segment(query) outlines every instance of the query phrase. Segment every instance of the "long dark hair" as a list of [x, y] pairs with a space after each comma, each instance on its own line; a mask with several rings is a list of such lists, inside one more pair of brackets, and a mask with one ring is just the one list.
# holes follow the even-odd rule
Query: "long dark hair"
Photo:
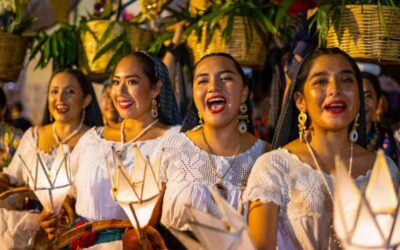
[[[74, 77], [77, 81], [82, 90], [85, 97], [89, 95], [93, 98], [90, 103], [85, 109], [85, 117], [84, 124], [90, 127], [97, 126], [103, 126], [102, 116], [91, 81], [87, 78], [85, 74], [78, 70], [69, 68], [65, 68], [54, 72], [49, 81], [49, 87], [51, 82], [56, 75], [60, 73], [66, 73]], [[50, 114], [48, 104], [48, 98], [47, 100], [43, 118], [42, 123], [43, 125], [51, 123]]]
[[141, 63], [143, 72], [148, 78], [151, 85], [156, 85], [159, 80], [163, 83], [161, 87], [159, 95], [155, 98], [159, 106], [158, 114], [158, 118], [161, 123], [168, 125], [175, 125], [181, 123], [181, 118], [175, 95], [169, 75], [168, 70], [164, 63], [158, 58], [143, 51], [139, 51], [126, 55], [120, 59], [117, 64], [123, 59], [128, 56], [132, 56], [138, 59]]
[[[365, 115], [364, 98], [361, 74], [359, 69], [354, 59], [353, 59], [346, 53], [338, 48], [320, 48], [313, 51], [305, 57], [297, 73], [295, 80], [290, 87], [284, 102], [283, 108], [279, 117], [272, 145], [273, 149], [280, 148], [298, 137], [297, 119], [299, 112], [295, 105], [294, 96], [296, 92], [302, 93], [305, 82], [314, 63], [315, 59], [323, 55], [340, 55], [349, 62], [355, 74], [358, 87], [360, 101], [359, 114], [359, 126], [357, 129], [359, 137], [357, 143], [364, 147], [366, 144], [366, 126]], [[352, 126], [353, 123], [349, 125]]]
[[[248, 87], [249, 93], [246, 102], [245, 102], [248, 108], [247, 114], [249, 118], [248, 129], [249, 133], [254, 133], [254, 129], [252, 121], [252, 106], [249, 100], [251, 87], [250, 86], [249, 81], [244, 72], [240, 64], [234, 57], [229, 54], [221, 52], [216, 53], [210, 53], [205, 55], [196, 63], [194, 67], [194, 71], [195, 71], [200, 62], [201, 62], [207, 58], [217, 56], [224, 57], [230, 59], [234, 64], [235, 69], [237, 70], [242, 79], [244, 86]], [[185, 132], [192, 129], [198, 125], [199, 123], [198, 111], [195, 105], [193, 100], [192, 100], [187, 112], [184, 120], [182, 125], [181, 132]]]
[[0, 109], [5, 109], [4, 113], [4, 117], [0, 117], [0, 121], [3, 120], [8, 123], [12, 122], [11, 121], [10, 113], [8, 108], [7, 105], [7, 100], [6, 95], [2, 87], [0, 87]]
[[366, 79], [367, 80], [371, 83], [376, 95], [378, 101], [382, 94], [382, 92], [379, 81], [378, 77], [370, 73], [366, 72], [361, 72], [362, 79]]

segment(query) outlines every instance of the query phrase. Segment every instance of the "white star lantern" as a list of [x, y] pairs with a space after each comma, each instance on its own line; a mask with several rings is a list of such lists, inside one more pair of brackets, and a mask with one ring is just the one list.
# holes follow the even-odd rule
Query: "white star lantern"
[[149, 159], [143, 156], [136, 145], [133, 146], [134, 154], [134, 164], [129, 174], [126, 167], [122, 162], [120, 155], [118, 151], [112, 150], [112, 156], [113, 166], [111, 167], [107, 160], [107, 166], [110, 178], [112, 190], [111, 190], [113, 198], [124, 210], [141, 239], [145, 238], [144, 233], [142, 229], [148, 224], [159, 197], [161, 190], [160, 183], [158, 177], [158, 167], [157, 169], [152, 166]]
[[19, 156], [28, 174], [28, 184], [37, 197], [44, 208], [46, 210], [50, 212], [59, 213], [63, 203], [70, 189], [72, 182], [72, 178], [70, 162], [70, 155], [68, 147], [60, 145], [54, 160], [50, 167], [46, 165], [45, 161], [43, 160], [42, 153], [38, 151], [36, 154], [36, 161], [33, 169], [29, 168], [27, 164], [19, 154]]
[[334, 204], [334, 225], [336, 234], [342, 243], [344, 248], [349, 250], [374, 249], [395, 249], [400, 246], [400, 227], [399, 202], [387, 163], [383, 151], [379, 151], [365, 193], [361, 193], [342, 165], [337, 165], [336, 170], [335, 199]]
[[218, 190], [214, 187], [209, 189], [213, 198], [222, 215], [223, 219], [218, 218], [205, 212], [201, 211], [189, 206], [187, 208], [190, 215], [191, 219], [188, 223], [197, 240], [190, 237], [181, 231], [171, 228], [169, 229], [186, 248], [191, 249], [216, 249], [220, 250], [237, 249], [246, 249], [250, 250], [255, 249], [250, 237], [247, 226], [246, 221], [243, 216], [236, 211], [233, 207], [222, 198]]

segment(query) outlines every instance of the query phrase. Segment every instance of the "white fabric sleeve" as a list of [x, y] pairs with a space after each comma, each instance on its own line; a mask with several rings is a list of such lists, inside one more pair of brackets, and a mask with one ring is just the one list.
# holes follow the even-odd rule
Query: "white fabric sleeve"
[[80, 157], [81, 156], [83, 152], [81, 151], [85, 149], [85, 144], [86, 137], [90, 136], [89, 133], [91, 133], [93, 128], [91, 128], [85, 132], [81, 137], [75, 146], [72, 150], [70, 154], [70, 161], [71, 169], [73, 180], [73, 184], [72, 184], [70, 192], [67, 194], [71, 197], [76, 198], [76, 191], [77, 193], [76, 186], [74, 185], [75, 181], [75, 176], [77, 175], [79, 167]]
[[158, 173], [160, 181], [166, 183], [167, 181], [166, 170], [167, 165], [168, 167], [167, 158], [166, 156], [167, 154], [166, 150], [168, 150], [168, 146], [167, 145], [169, 140], [167, 139], [162, 142], [158, 148], [156, 153], [155, 153], [157, 161], [159, 165], [159, 168]]
[[3, 172], [9, 176], [10, 184], [19, 186], [24, 184], [25, 180], [23, 178], [23, 171], [25, 171], [25, 167], [23, 166], [23, 162], [21, 161], [20, 156], [25, 160], [27, 160], [28, 154], [35, 150], [36, 146], [32, 133], [33, 126], [26, 131], [22, 137], [18, 147], [9, 165], [5, 168], [3, 168]]
[[277, 161], [273, 158], [280, 157], [271, 152], [267, 153], [258, 158], [250, 174], [249, 179], [244, 195], [244, 201], [247, 202], [252, 201], [259, 200], [264, 203], [272, 202], [279, 206], [282, 206], [284, 201], [284, 194], [286, 193], [283, 188], [287, 187], [284, 182], [284, 170], [280, 163], [281, 161]]
[[165, 183], [167, 182], [166, 169], [166, 168], [168, 164], [166, 160], [167, 152], [166, 150], [170, 150], [169, 149], [168, 145], [171, 137], [173, 138], [175, 135], [179, 134], [180, 129], [179, 125], [172, 127], [168, 129], [162, 137], [161, 141], [154, 154], [158, 165], [159, 166], [158, 173], [160, 181]]

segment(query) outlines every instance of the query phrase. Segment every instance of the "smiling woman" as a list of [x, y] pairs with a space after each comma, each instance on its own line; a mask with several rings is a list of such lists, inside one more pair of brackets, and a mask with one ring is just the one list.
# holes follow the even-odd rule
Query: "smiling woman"
[[4, 173], [9, 179], [10, 184], [17, 185], [22, 185], [27, 178], [21, 158], [28, 162], [35, 162], [36, 152], [39, 151], [46, 163], [50, 166], [57, 152], [58, 145], [62, 144], [72, 149], [77, 143], [82, 135], [92, 126], [97, 126], [102, 125], [101, 114], [91, 83], [81, 71], [70, 69], [65, 69], [54, 73], [50, 80], [48, 91], [48, 104], [45, 109], [43, 121], [44, 125], [28, 129], [23, 136], [16, 152], [17, 157], [14, 157], [12, 161], [8, 167], [4, 169]]
[[[337, 158], [348, 168], [348, 172], [360, 188], [365, 188], [376, 155], [363, 147], [365, 143], [365, 117], [361, 75], [355, 61], [344, 52], [336, 48], [315, 50], [305, 58], [300, 67], [299, 73], [288, 94], [284, 108], [280, 116], [274, 140], [274, 150], [261, 156], [257, 161], [250, 176], [244, 199], [250, 202], [248, 220], [250, 232], [257, 247], [261, 249], [328, 249], [339, 249], [332, 228], [333, 195], [332, 190], [333, 181], [330, 174], [333, 173]], [[393, 179], [397, 181], [398, 175], [396, 165], [388, 158]], [[298, 125], [293, 119], [298, 116]]]
[[[69, 152], [74, 149], [76, 145], [84, 133], [92, 126], [97, 126], [102, 125], [101, 115], [91, 83], [82, 72], [72, 69], [66, 69], [54, 73], [50, 81], [48, 91], [48, 100], [45, 112], [42, 126], [34, 127], [28, 129], [23, 136], [14, 157], [8, 167], [4, 169], [4, 173], [0, 173], [0, 179], [4, 180], [9, 185], [27, 185], [28, 173], [24, 167], [30, 168], [30, 172], [36, 172], [39, 160], [50, 173], [51, 169], [59, 166], [53, 166], [57, 156], [58, 152]], [[18, 239], [23, 236], [26, 239], [32, 238], [36, 230], [17, 230], [8, 233]], [[28, 218], [34, 218], [27, 215], [27, 219], [13, 224], [23, 225], [28, 228], [32, 228], [32, 225], [38, 225]], [[14, 214], [5, 212], [5, 217], [0, 218], [0, 220], [6, 221], [11, 219], [16, 219]], [[76, 171], [75, 164], [71, 164], [72, 176]], [[54, 237], [54, 230], [48, 234], [50, 239]], [[49, 223], [53, 225], [58, 221], [50, 219]], [[24, 162], [29, 163], [27, 166]]]
[[[256, 158], [264, 152], [266, 144], [247, 131], [248, 111], [246, 104], [249, 94], [249, 90], [243, 70], [234, 58], [224, 53], [217, 53], [204, 56], [195, 66], [193, 88], [194, 103], [185, 119], [183, 126], [183, 133], [171, 137], [162, 145], [163, 153], [161, 164], [160, 177], [164, 184], [164, 195], [161, 214], [161, 209], [156, 216], [164, 226], [184, 231], [190, 230], [189, 224], [190, 216], [186, 210], [188, 205], [221, 218], [215, 203], [208, 188], [215, 186], [221, 194], [236, 210], [243, 213], [242, 194], [247, 182], [248, 176]], [[169, 245], [173, 249], [177, 249], [177, 245]]]
[[[135, 152], [135, 146], [145, 158], [149, 158], [151, 163], [154, 164], [155, 152], [163, 140], [172, 134], [178, 133], [180, 128], [178, 124], [180, 120], [179, 113], [166, 66], [157, 58], [144, 52], [135, 52], [124, 57], [118, 62], [112, 77], [112, 82], [110, 95], [115, 107], [123, 121], [117, 124], [90, 129], [80, 140], [73, 153], [73, 164], [77, 165], [78, 170], [75, 177], [76, 199], [75, 207], [78, 217], [73, 226], [78, 226], [90, 221], [113, 219], [128, 219], [124, 211], [114, 200], [111, 194], [111, 184], [107, 167], [107, 161], [116, 151], [120, 161], [129, 173], [134, 172]], [[78, 241], [71, 244], [81, 247], [87, 247], [98, 244], [106, 245], [111, 249], [121, 249], [123, 229], [98, 231], [92, 241]], [[55, 215], [51, 215], [41, 220], [41, 225], [48, 232], [55, 231], [55, 225], [48, 225], [47, 221], [52, 219]], [[55, 107], [62, 112], [64, 107]]]

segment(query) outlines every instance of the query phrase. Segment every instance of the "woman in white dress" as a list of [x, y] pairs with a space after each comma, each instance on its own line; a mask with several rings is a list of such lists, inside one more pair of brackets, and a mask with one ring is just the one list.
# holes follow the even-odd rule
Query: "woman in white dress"
[[238, 62], [230, 54], [220, 53], [205, 55], [195, 66], [193, 88], [194, 104], [187, 115], [183, 124], [183, 133], [168, 138], [162, 146], [163, 153], [162, 157], [160, 177], [163, 183], [164, 194], [162, 208], [161, 222], [164, 226], [186, 231], [191, 230], [188, 224], [189, 218], [186, 207], [188, 205], [216, 216], [222, 217], [213, 201], [208, 187], [216, 186], [224, 198], [238, 211], [242, 213], [242, 194], [246, 186], [249, 173], [257, 157], [263, 153], [266, 146], [265, 142], [257, 138], [247, 130], [250, 117], [248, 102], [249, 88], [243, 71]]
[[[376, 154], [365, 150], [365, 115], [362, 84], [360, 72], [354, 60], [344, 52], [336, 48], [315, 50], [305, 58], [299, 70], [298, 75], [289, 92], [282, 112], [280, 116], [273, 144], [274, 150], [265, 154], [258, 159], [250, 175], [244, 199], [250, 201], [248, 222], [251, 235], [258, 249], [334, 249], [338, 247], [332, 230], [333, 184], [331, 174], [335, 167], [335, 155], [346, 164], [350, 174], [360, 188], [365, 189]], [[397, 180], [397, 170], [393, 162], [388, 158], [393, 178]]]
[[[163, 139], [172, 134], [178, 133], [180, 128], [179, 124], [180, 118], [175, 98], [165, 65], [158, 59], [143, 52], [136, 52], [122, 58], [117, 65], [112, 78], [111, 97], [116, 108], [123, 121], [117, 125], [93, 128], [83, 136], [73, 153], [73, 159], [79, 168], [75, 177], [76, 199], [75, 207], [78, 218], [75, 224], [79, 225], [87, 221], [111, 219], [128, 219], [124, 211], [113, 199], [111, 195], [111, 186], [105, 159], [111, 155], [112, 149], [119, 150], [122, 156], [122, 161], [129, 171], [133, 168], [134, 156], [133, 146], [136, 145], [143, 155], [153, 159], [153, 154]], [[102, 243], [116, 242], [115, 247], [121, 247], [120, 241], [124, 230], [103, 230], [91, 236], [92, 242], [74, 242], [75, 246], [84, 247]], [[46, 231], [52, 233], [55, 225], [48, 227], [47, 222], [54, 215], [46, 215], [41, 222]]]
[[[64, 152], [71, 151], [75, 146], [83, 134], [92, 126], [102, 126], [102, 121], [101, 114], [92, 85], [88, 78], [80, 71], [72, 69], [65, 69], [55, 72], [51, 77], [48, 89], [47, 103], [44, 114], [43, 125], [29, 128], [24, 134], [18, 147], [16, 153], [8, 167], [4, 169], [0, 177], [9, 185], [27, 185], [28, 177], [27, 171], [25, 167], [31, 168], [35, 167], [38, 160], [38, 153], [48, 169], [50, 169], [60, 147], [59, 146], [63, 147]], [[23, 223], [16, 223], [20, 228], [25, 227], [25, 230], [16, 230], [9, 228], [10, 233], [15, 239], [19, 239], [18, 245], [25, 244], [30, 244], [28, 239], [34, 236], [33, 232], [38, 229], [37, 220], [37, 215], [31, 213], [26, 215]], [[18, 207], [18, 199], [12, 198], [12, 202]], [[7, 219], [11, 220], [13, 214], [9, 214]], [[75, 174], [76, 169], [72, 167], [72, 174]], [[36, 203], [35, 206], [29, 208], [37, 208]], [[32, 229], [29, 234], [28, 228]]]
[[[80, 71], [73, 69], [64, 69], [53, 74], [50, 80], [47, 99], [43, 120], [43, 125], [29, 128], [24, 134], [14, 157], [8, 167], [4, 169], [1, 178], [7, 179], [10, 185], [15, 185], [19, 186], [27, 183], [28, 176], [22, 161], [29, 163], [36, 163], [36, 153], [39, 153], [47, 166], [51, 166], [60, 144], [69, 149], [74, 148], [80, 138], [90, 127], [102, 125], [101, 112], [91, 83], [87, 77]], [[35, 164], [28, 164], [29, 167]]]

